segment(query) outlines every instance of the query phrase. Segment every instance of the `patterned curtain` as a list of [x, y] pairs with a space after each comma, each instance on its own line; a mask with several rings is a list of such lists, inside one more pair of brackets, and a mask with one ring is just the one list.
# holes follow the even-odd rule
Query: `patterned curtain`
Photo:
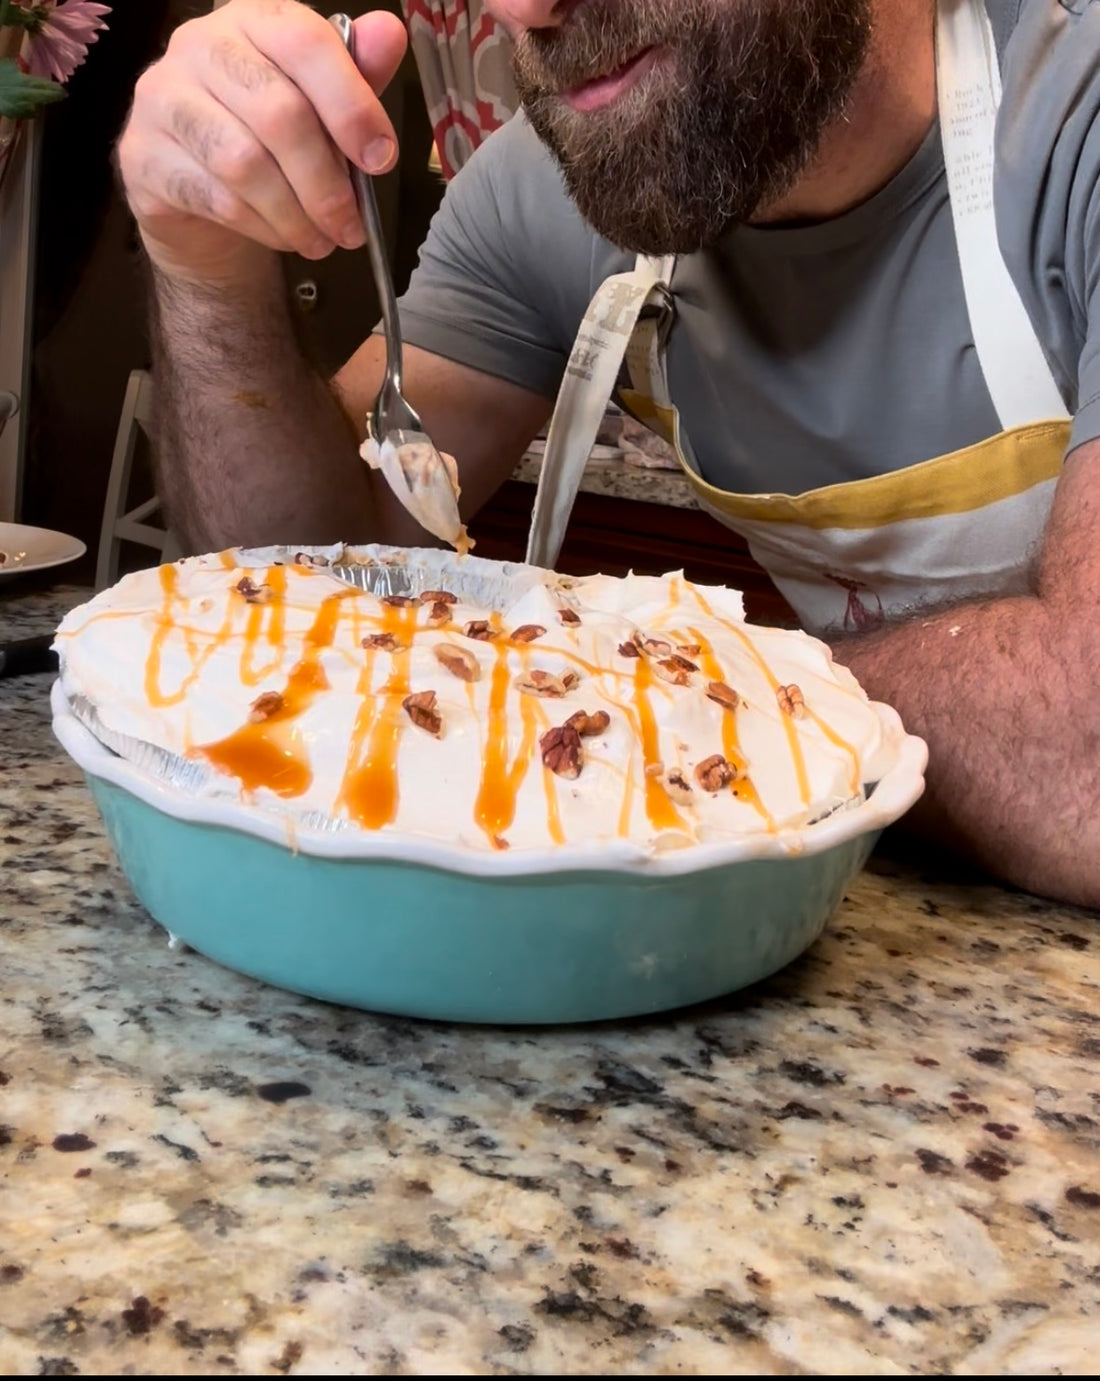
[[508, 38], [483, 5], [483, 0], [402, 0], [416, 61], [444, 177], [451, 178], [488, 134], [507, 121], [519, 105], [511, 72]]

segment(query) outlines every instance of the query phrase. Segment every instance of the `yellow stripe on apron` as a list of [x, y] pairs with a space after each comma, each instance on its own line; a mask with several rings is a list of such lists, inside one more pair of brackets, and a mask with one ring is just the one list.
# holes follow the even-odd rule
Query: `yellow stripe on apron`
[[986, 441], [905, 469], [797, 494], [732, 494], [708, 484], [684, 455], [679, 418], [668, 388], [664, 349], [672, 322], [671, 261], [639, 260], [633, 273], [618, 275], [601, 286], [584, 321], [554, 413], [529, 538], [527, 560], [552, 567], [557, 558], [581, 475], [622, 362], [632, 385], [618, 393], [621, 404], [673, 446], [703, 508], [744, 538], [754, 559], [766, 570], [809, 631], [861, 630], [913, 610], [966, 598], [1020, 593], [1027, 588], [1069, 438], [1070, 420], [1026, 311], [998, 250], [993, 210], [993, 130], [1001, 92], [994, 40], [983, 0], [940, 0], [936, 31], [938, 100], [950, 200], [970, 323], [982, 372], [1004, 431]]

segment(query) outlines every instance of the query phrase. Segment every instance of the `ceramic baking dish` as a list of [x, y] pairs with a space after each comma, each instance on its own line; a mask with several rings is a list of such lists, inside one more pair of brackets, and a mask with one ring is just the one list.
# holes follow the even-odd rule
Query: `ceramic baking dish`
[[153, 919], [192, 948], [231, 968], [293, 991], [370, 1010], [468, 1022], [547, 1024], [625, 1017], [669, 1009], [740, 989], [788, 964], [817, 938], [884, 827], [902, 815], [922, 793], [926, 751], [924, 741], [903, 733], [886, 707], [899, 740], [896, 760], [860, 801], [806, 827], [641, 856], [636, 848], [584, 845], [492, 852], [383, 832], [307, 828], [228, 798], [197, 794], [106, 747], [77, 717], [58, 680], [52, 691], [54, 733], [85, 774], [124, 872]]

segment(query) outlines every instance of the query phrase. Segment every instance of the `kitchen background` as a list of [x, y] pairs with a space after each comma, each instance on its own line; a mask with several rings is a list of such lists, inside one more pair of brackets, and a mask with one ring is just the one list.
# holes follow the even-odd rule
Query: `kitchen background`
[[[43, 110], [38, 121], [32, 285], [22, 388], [0, 379], [0, 387], [22, 393], [23, 407], [0, 440], [0, 516], [72, 535], [87, 544], [87, 554], [67, 570], [74, 581], [95, 581], [108, 480], [130, 372], [149, 365], [142, 258], [132, 220], [114, 181], [112, 154], [139, 73], [162, 52], [175, 26], [208, 10], [212, 0], [113, 0], [108, 26], [68, 84], [68, 99]], [[398, 168], [377, 182], [379, 203], [398, 293], [405, 287], [449, 176], [487, 133], [508, 118], [515, 103], [505, 41], [479, 0], [321, 0], [313, 7], [325, 13], [385, 8], [406, 17], [412, 37], [410, 51], [383, 99], [402, 143]], [[683, 571], [694, 581], [735, 585], [744, 591], [749, 616], [788, 623], [792, 613], [738, 538], [699, 509], [674, 461], [653, 455], [660, 442], [637, 426], [628, 442], [588, 466], [557, 567], [570, 574]], [[378, 319], [378, 306], [365, 251], [338, 251], [319, 264], [288, 256], [285, 267], [301, 313], [302, 335], [320, 370], [330, 373], [351, 353]], [[534, 453], [476, 516], [472, 528], [479, 556], [522, 560], [540, 461]], [[131, 478], [115, 514], [129, 513], [154, 496], [152, 472], [144, 436], [138, 434]], [[154, 549], [125, 542], [109, 548], [97, 584], [159, 559]], [[0, 273], [0, 375], [11, 373], [12, 297]], [[3, 202], [0, 198], [0, 269], [12, 270]]]

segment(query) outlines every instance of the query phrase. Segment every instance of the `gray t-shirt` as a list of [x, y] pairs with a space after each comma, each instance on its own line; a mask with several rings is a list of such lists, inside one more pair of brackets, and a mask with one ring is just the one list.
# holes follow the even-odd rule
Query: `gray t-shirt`
[[[976, 356], [964, 296], [937, 125], [908, 164], [878, 193], [852, 211], [820, 224], [794, 227], [737, 227], [717, 248], [679, 260], [672, 284], [678, 312], [667, 355], [670, 388], [700, 471], [709, 482], [731, 492], [796, 492], [905, 467], [980, 441], [1001, 430]], [[1001, 247], [1074, 420], [1073, 446], [1100, 434], [1100, 0], [986, 0], [997, 38], [1004, 91], [998, 125], [995, 195]], [[555, 396], [579, 324], [598, 284], [633, 260], [589, 229], [567, 198], [556, 166], [521, 114], [487, 141], [449, 186], [400, 309], [405, 336], [411, 343], [539, 392]]]

